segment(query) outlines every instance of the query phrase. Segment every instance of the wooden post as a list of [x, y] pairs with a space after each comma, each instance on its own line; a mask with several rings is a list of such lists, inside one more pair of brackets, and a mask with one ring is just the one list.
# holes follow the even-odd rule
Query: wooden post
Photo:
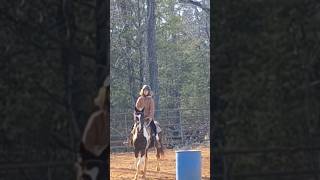
[[[124, 114], [125, 124], [126, 132], [126, 136], [129, 136], [128, 135], [128, 130], [127, 121], [126, 114]], [[126, 151], [128, 152], [128, 144], [126, 147]], [[126, 138], [127, 138], [128, 137], [126, 137]], [[129, 144], [129, 141], [128, 142]]]
[[128, 129], [127, 122], [126, 114], [124, 114], [125, 118], [125, 123], [126, 133], [128, 133]]
[[179, 111], [179, 120], [180, 128], [180, 132], [182, 143], [183, 145], [184, 141], [183, 130], [182, 125], [181, 112], [180, 108]]

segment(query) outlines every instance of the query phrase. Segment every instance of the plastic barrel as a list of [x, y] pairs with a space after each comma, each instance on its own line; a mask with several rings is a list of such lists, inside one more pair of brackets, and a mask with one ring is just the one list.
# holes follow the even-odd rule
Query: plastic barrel
[[183, 150], [179, 151], [176, 151], [176, 180], [201, 180], [201, 151], [197, 150]]

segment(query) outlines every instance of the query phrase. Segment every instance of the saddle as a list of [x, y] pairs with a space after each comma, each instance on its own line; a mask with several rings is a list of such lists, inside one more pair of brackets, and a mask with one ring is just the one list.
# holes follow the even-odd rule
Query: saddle
[[[162, 131], [160, 127], [160, 123], [156, 121], [154, 121], [155, 125], [156, 125], [157, 133], [160, 133]], [[131, 131], [130, 133], [133, 134], [134, 132], [134, 128], [136, 124], [136, 123], [132, 126]], [[145, 124], [144, 123], [144, 127], [148, 127], [150, 122], [150, 120], [147, 125]]]
[[[161, 131], [160, 125], [158, 121], [153, 120], [156, 127], [157, 134], [158, 133], [162, 132]], [[151, 122], [150, 120], [146, 120], [148, 121], [144, 121], [148, 123], [144, 126], [149, 127]]]

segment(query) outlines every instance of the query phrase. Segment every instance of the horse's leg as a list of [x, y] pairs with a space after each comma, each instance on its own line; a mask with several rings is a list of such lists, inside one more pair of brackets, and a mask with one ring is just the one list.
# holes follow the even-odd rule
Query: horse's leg
[[138, 159], [139, 152], [135, 150], [134, 151], [135, 157], [135, 161], [132, 167], [132, 169], [134, 169], [138, 166], [137, 165], [139, 158]]
[[135, 161], [136, 173], [134, 179], [135, 180], [137, 180], [139, 169], [139, 161], [138, 154], [139, 156], [139, 151], [135, 150], [135, 154], [136, 162]]
[[140, 165], [143, 165], [143, 169], [139, 172], [142, 174], [144, 174], [144, 170], [145, 160], [145, 155], [146, 157], [145, 151], [142, 150], [141, 153], [140, 161]]
[[160, 131], [159, 136], [159, 143], [158, 141], [159, 145], [159, 155], [160, 157], [160, 154], [162, 159], [164, 155], [164, 151], [162, 141], [162, 134]]
[[148, 158], [147, 155], [147, 150], [146, 150], [145, 154], [144, 158], [145, 156], [144, 168], [144, 172], [142, 177], [145, 178], [146, 177], [147, 163]]
[[136, 157], [134, 163], [135, 164], [132, 164], [131, 168], [133, 169], [137, 169], [136, 168], [138, 164], [139, 159], [140, 158]]
[[159, 135], [159, 139], [156, 150], [157, 164], [156, 170], [159, 171], [160, 171], [160, 159], [164, 157], [161, 157], [165, 154], [164, 153], [162, 142], [162, 134], [160, 131]]
[[134, 179], [135, 180], [137, 180], [138, 174], [138, 166], [137, 169]]
[[158, 148], [156, 148], [156, 153], [157, 163], [156, 170], [159, 171], [160, 171], [160, 149]]

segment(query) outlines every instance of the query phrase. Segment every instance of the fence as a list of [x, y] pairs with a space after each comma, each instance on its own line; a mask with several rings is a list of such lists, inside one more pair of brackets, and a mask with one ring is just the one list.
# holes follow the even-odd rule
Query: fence
[[[51, 147], [47, 147], [41, 142], [37, 142], [32, 144], [28, 141], [23, 142], [18, 142], [13, 145], [1, 146], [0, 151], [0, 180], [5, 179], [15, 180], [44, 179], [52, 180], [53, 179], [60, 179], [63, 177], [67, 179], [75, 179], [75, 170], [74, 165], [75, 161], [74, 157], [74, 153], [62, 148], [55, 147], [50, 143]], [[37, 135], [39, 134], [32, 132]], [[41, 136], [38, 138], [42, 138]]]
[[[159, 119], [156, 119], [160, 124], [163, 134], [163, 143], [167, 148], [171, 148], [180, 146], [189, 145], [196, 143], [201, 143], [205, 141], [209, 141], [210, 127], [210, 115], [208, 109], [163, 109], [158, 111], [159, 115]], [[126, 111], [128, 112], [116, 113], [111, 113], [110, 120], [110, 127], [111, 131], [110, 138], [111, 148], [111, 152], [124, 151], [129, 151], [133, 148], [127, 147], [129, 146], [123, 144], [129, 134], [133, 124], [133, 111]]]
[[[234, 172], [232, 166], [228, 165], [227, 160], [234, 162], [236, 158], [243, 157], [248, 158], [253, 156], [257, 159], [262, 156], [271, 155], [281, 155], [281, 157], [289, 157], [299, 153], [312, 153], [310, 152], [319, 153], [320, 151], [320, 146], [319, 145], [315, 146], [309, 147], [304, 146], [288, 147], [277, 147], [269, 148], [267, 147], [263, 148], [247, 149], [243, 148], [229, 149], [220, 148], [211, 150], [214, 155], [213, 158], [212, 179], [217, 180], [235, 180], [242, 179], [240, 180], [253, 179], [273, 179], [277, 178], [284, 179], [297, 179], [313, 179], [317, 180], [320, 176], [320, 171], [319, 167], [313, 167], [305, 165], [296, 169], [288, 169], [264, 170], [262, 169], [258, 171], [246, 170], [239, 172]], [[222, 157], [222, 164], [218, 164], [217, 160]], [[318, 158], [316, 155], [314, 158]], [[223, 168], [224, 170], [220, 169]]]
[[[20, 136], [20, 140], [11, 146], [0, 146], [0, 179], [9, 179], [13, 180], [30, 179], [47, 179], [49, 180], [64, 177], [67, 179], [75, 179], [75, 171], [74, 167], [75, 157], [75, 153], [67, 148], [63, 148], [60, 144], [51, 139], [48, 139], [39, 132], [28, 133], [28, 137], [24, 136]], [[209, 134], [210, 129], [209, 118], [209, 110], [197, 109], [167, 109], [159, 111], [160, 118], [156, 120], [160, 122], [162, 130], [164, 134], [164, 145], [167, 147], [174, 147], [197, 143], [205, 141], [205, 136]], [[133, 112], [127, 111], [128, 112], [116, 113], [112, 113], [110, 117], [111, 142], [111, 151], [129, 151], [130, 149], [124, 143], [133, 123]], [[0, 138], [1, 144], [5, 144], [5, 141]], [[65, 139], [69, 139], [68, 133]], [[66, 132], [58, 132], [61, 134]]]
[[[69, 129], [65, 128], [61, 128], [60, 130], [53, 130], [42, 127], [30, 130], [26, 128], [24, 129], [18, 126], [19, 131], [0, 131], [0, 180], [4, 179], [15, 180], [29, 180], [46, 179], [50, 180], [55, 179], [75, 179], [75, 170], [74, 165], [76, 158], [76, 145], [74, 148], [71, 139], [71, 133], [68, 133]], [[10, 134], [14, 134], [13, 138], [11, 138]]]
[[50, 162], [46, 161], [42, 161], [44, 162], [40, 162], [18, 163], [7, 163], [0, 166], [0, 173], [1, 177], [0, 179], [9, 179], [13, 180], [18, 179], [16, 180], [29, 179], [45, 179], [52, 180], [56, 178], [54, 177], [66, 177], [70, 178], [75, 179], [75, 175], [74, 162], [72, 161], [52, 161]]

